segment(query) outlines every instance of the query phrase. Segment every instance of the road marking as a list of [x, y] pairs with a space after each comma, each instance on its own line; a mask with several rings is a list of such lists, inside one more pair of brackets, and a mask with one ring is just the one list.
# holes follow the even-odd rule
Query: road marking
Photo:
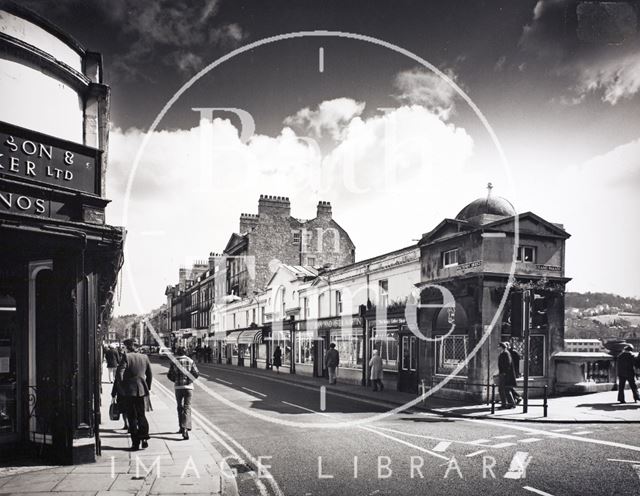
[[568, 432], [572, 429], [564, 428], [561, 428], [557, 429], [553, 429], [552, 432]]
[[597, 444], [612, 447], [626, 449], [633, 451], [640, 452], [640, 446], [636, 446], [620, 443], [570, 435], [569, 434], [553, 433], [544, 430], [527, 427], [512, 425], [506, 422], [502, 422], [495, 420], [487, 420], [464, 418], [459, 418], [458, 420], [466, 422], [483, 424], [495, 426], [498, 425], [503, 428], [517, 430], [539, 435], [546, 434], [550, 435], [556, 438], [572, 440], [592, 444]]
[[478, 440], [477, 440], [469, 442], [469, 444], [473, 445], [484, 444], [491, 442], [490, 440], [486, 439], [480, 439]]
[[524, 443], [531, 443], [541, 441], [541, 439], [539, 438], [535, 438], [531, 437], [533, 438], [527, 438], [521, 439], [517, 442]]
[[515, 443], [507, 442], [503, 443], [501, 443], [489, 446], [487, 447], [498, 449], [516, 445]]
[[553, 496], [552, 494], [539, 490], [529, 486], [523, 486], [523, 489], [538, 494], [542, 496]]
[[[436, 457], [444, 460], [449, 461], [449, 458], [417, 445], [408, 442], [390, 435], [386, 434], [375, 429], [363, 426], [356, 426], [359, 428], [373, 433], [382, 437], [384, 437], [422, 452]], [[330, 414], [316, 411], [305, 407], [288, 402], [282, 400], [282, 403], [286, 404], [293, 407], [315, 414], [329, 417], [334, 418], [334, 416]]]
[[[259, 467], [259, 463], [247, 449], [245, 448], [232, 437], [221, 429], [212, 423], [197, 410], [192, 408], [192, 414], [195, 420], [205, 432], [217, 441], [229, 451], [234, 459], [238, 460], [241, 464], [245, 464], [244, 460], [233, 447], [232, 447], [222, 438], [224, 437], [233, 444], [257, 467]], [[269, 483], [275, 496], [285, 496], [274, 478], [267, 469], [263, 465], [262, 470], [264, 477]], [[155, 383], [156, 388], [164, 393], [169, 400], [175, 402], [175, 398], [167, 387], [157, 381]], [[254, 477], [253, 480], [262, 496], [268, 496], [267, 488], [259, 478]], [[223, 461], [231, 474], [231, 470], [226, 460]]]
[[319, 49], [319, 72], [322, 73], [324, 72], [324, 49], [325, 48], [321, 47]]
[[258, 395], [262, 397], [267, 397], [267, 395], [256, 391], [245, 387], [241, 387], [241, 389], [243, 389], [252, 393]]
[[448, 442], [442, 441], [438, 443], [432, 450], [436, 452], [443, 452], [447, 450], [447, 449], [451, 444], [451, 442]]
[[640, 461], [631, 460], [619, 459], [607, 459], [608, 461], [625, 463], [640, 464]]
[[479, 450], [466, 455], [466, 457], [474, 457], [476, 456], [484, 453], [488, 451], [486, 450]]
[[518, 437], [515, 435], [501, 435], [499, 436], [494, 436], [494, 439], [506, 439]]
[[325, 412], [326, 408], [326, 386], [321, 386], [320, 389], [320, 410]]
[[586, 430], [588, 431], [579, 431], [571, 433], [574, 435], [583, 435], [592, 434], [593, 432], [594, 431], [590, 431]]
[[[412, 433], [394, 429], [375, 426], [374, 429], [381, 431], [386, 431], [395, 433], [410, 437], [414, 437], [424, 439], [447, 442], [452, 443], [456, 443], [466, 445], [477, 446], [476, 442], [459, 441], [424, 435]], [[490, 448], [494, 446], [486, 446]]]
[[226, 384], [232, 385], [234, 383], [218, 378], [213, 378], [216, 380], [222, 382]]
[[517, 451], [514, 455], [512, 459], [508, 470], [503, 477], [509, 479], [520, 479], [526, 477], [526, 468], [530, 460], [528, 462], [528, 452], [521, 451]]

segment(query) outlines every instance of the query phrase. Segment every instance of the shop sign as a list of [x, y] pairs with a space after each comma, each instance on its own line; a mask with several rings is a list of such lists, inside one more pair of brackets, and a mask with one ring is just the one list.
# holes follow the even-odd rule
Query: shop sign
[[53, 201], [38, 195], [25, 194], [7, 191], [5, 187], [0, 190], [0, 212], [7, 212], [16, 214], [36, 216], [66, 220], [70, 219], [70, 215], [63, 213], [67, 210], [63, 202]]
[[344, 327], [349, 327], [353, 328], [358, 327], [362, 327], [363, 323], [361, 317], [332, 317], [334, 318], [314, 319], [310, 319], [298, 322], [298, 330], [302, 331], [308, 329], [322, 330], [333, 329]]
[[474, 261], [466, 263], [460, 264], [456, 267], [457, 271], [461, 271], [468, 270], [481, 267], [483, 262], [481, 261], [483, 260], [477, 260], [479, 261]]
[[562, 270], [560, 266], [547, 265], [541, 264], [536, 264], [536, 269], [556, 272], [560, 272]]
[[5, 123], [0, 122], [0, 177], [28, 183], [45, 184], [54, 188], [70, 189], [100, 196], [100, 151]]

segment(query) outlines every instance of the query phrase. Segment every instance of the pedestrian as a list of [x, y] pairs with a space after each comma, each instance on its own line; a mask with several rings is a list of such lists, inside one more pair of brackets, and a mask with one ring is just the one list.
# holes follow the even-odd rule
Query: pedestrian
[[115, 379], [115, 373], [119, 362], [120, 356], [118, 352], [115, 348], [116, 346], [115, 344], [111, 344], [105, 351], [105, 358], [107, 367], [108, 375], [108, 379], [109, 383], [113, 383]]
[[189, 432], [192, 428], [191, 417], [191, 406], [194, 387], [193, 382], [199, 375], [198, 369], [194, 361], [186, 355], [185, 347], [180, 347], [176, 350], [175, 361], [171, 365], [168, 374], [168, 379], [174, 383], [174, 391], [176, 399], [179, 425], [179, 432], [185, 440], [189, 439]]
[[[520, 362], [521, 358], [519, 353], [515, 350], [512, 343], [509, 343], [509, 352], [511, 356], [514, 372], [515, 377], [516, 379], [520, 377]], [[516, 390], [515, 387], [508, 388], [515, 401], [516, 405], [518, 405], [522, 402], [522, 398], [520, 394]]]
[[281, 346], [276, 346], [276, 347], [273, 354], [273, 366], [276, 367], [277, 372], [279, 375], [279, 369], [281, 365], [282, 367], [282, 351], [280, 347]]
[[111, 395], [115, 400], [118, 410], [122, 416], [124, 423], [122, 429], [127, 431], [129, 430], [129, 426], [126, 413], [126, 400], [124, 400], [124, 395], [121, 382], [118, 378], [118, 374], [115, 374], [115, 378], [112, 389]]
[[506, 409], [515, 408], [514, 400], [511, 393], [511, 389], [516, 386], [516, 380], [511, 355], [508, 349], [510, 345], [506, 342], [502, 342], [499, 346], [501, 350], [498, 357], [498, 371], [499, 373], [498, 384], [501, 403], [501, 408]]
[[372, 381], [373, 385], [373, 391], [383, 391], [384, 387], [382, 379], [383, 379], [383, 362], [378, 350], [374, 348], [373, 355], [369, 362], [370, 372], [370, 377]]
[[149, 427], [145, 412], [151, 409], [149, 395], [152, 382], [152, 373], [149, 357], [137, 351], [139, 346], [137, 340], [129, 338], [124, 341], [126, 351], [116, 371], [117, 379], [121, 382], [122, 394], [132, 442], [131, 451], [137, 451], [141, 445], [143, 449], [148, 447]]
[[626, 345], [623, 350], [623, 352], [618, 355], [617, 360], [618, 390], [618, 401], [625, 404], [624, 391], [626, 383], [628, 381], [635, 403], [640, 399], [635, 381], [635, 375], [634, 364], [637, 360], [632, 353], [633, 347], [632, 345]]
[[331, 343], [329, 349], [326, 353], [325, 358], [325, 363], [327, 367], [329, 378], [329, 384], [337, 384], [337, 369], [339, 365], [339, 353], [336, 349], [336, 343]]

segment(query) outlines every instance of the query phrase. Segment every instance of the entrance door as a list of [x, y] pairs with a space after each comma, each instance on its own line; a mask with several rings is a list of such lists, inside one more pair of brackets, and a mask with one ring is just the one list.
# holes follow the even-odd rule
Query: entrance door
[[323, 377], [324, 368], [325, 344], [324, 339], [316, 339], [314, 342], [314, 369], [313, 373], [315, 377]]
[[398, 378], [398, 390], [410, 393], [417, 393], [418, 389], [418, 376], [417, 372], [418, 366], [418, 352], [419, 342], [416, 336], [404, 334], [400, 336], [400, 364]]
[[1, 268], [0, 273], [0, 447], [5, 442], [13, 442], [17, 440], [20, 414], [20, 392], [17, 386], [17, 378], [18, 334], [19, 330], [18, 317], [18, 305], [16, 297], [18, 292], [18, 282], [20, 278], [9, 269]]

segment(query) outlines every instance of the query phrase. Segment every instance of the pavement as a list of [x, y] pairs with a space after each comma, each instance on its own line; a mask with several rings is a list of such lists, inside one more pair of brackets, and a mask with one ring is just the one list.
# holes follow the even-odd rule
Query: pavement
[[0, 467], [0, 494], [38, 495], [107, 496], [151, 495], [158, 496], [179, 494], [232, 496], [237, 494], [237, 488], [229, 467], [209, 440], [209, 436], [196, 424], [191, 432], [189, 440], [184, 440], [177, 432], [178, 428], [175, 404], [165, 388], [152, 387], [151, 402], [154, 410], [147, 415], [150, 425], [149, 448], [133, 452], [129, 450], [131, 443], [127, 432], [122, 429], [123, 420], [110, 421], [108, 411], [110, 403], [111, 384], [103, 382], [101, 435], [102, 445], [102, 455], [97, 458], [97, 463], [74, 466], [44, 466], [29, 460], [23, 461], [20, 466]]
[[[490, 404], [465, 404], [460, 401], [430, 396], [415, 404], [413, 408], [450, 417], [465, 417], [481, 419], [495, 419], [511, 421], [561, 423], [619, 423], [640, 422], [640, 402], [634, 403], [630, 391], [627, 387], [626, 395], [627, 403], [621, 404], [617, 402], [617, 391], [610, 391], [580, 395], [552, 397], [548, 398], [547, 416], [545, 418], [542, 398], [530, 399], [527, 413], [524, 413], [522, 404], [514, 409], [500, 410], [498, 402], [492, 415]], [[232, 365], [214, 365], [217, 367], [232, 367], [243, 373], [276, 377], [280, 380], [305, 385], [316, 388], [326, 386], [328, 394], [342, 394], [354, 397], [373, 400], [387, 404], [391, 409], [416, 401], [417, 395], [394, 390], [394, 384], [389, 383], [383, 392], [373, 392], [371, 388], [366, 388], [359, 385], [343, 384], [329, 385], [326, 379], [286, 373], [277, 374], [269, 370], [237, 367]]]

